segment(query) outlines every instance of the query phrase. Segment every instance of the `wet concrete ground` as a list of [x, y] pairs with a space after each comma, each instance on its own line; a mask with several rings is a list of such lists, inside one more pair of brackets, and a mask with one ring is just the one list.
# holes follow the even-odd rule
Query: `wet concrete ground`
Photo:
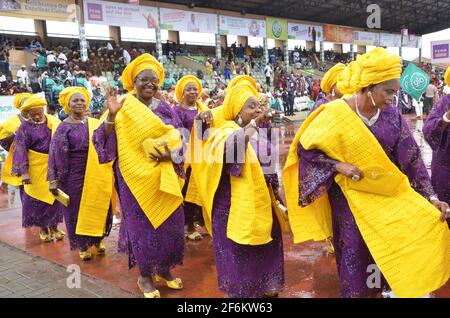
[[[39, 240], [37, 228], [27, 229], [21, 229], [21, 208], [7, 208], [7, 201], [4, 193], [0, 198], [0, 241], [51, 261], [64, 266], [72, 264], [78, 264], [83, 274], [89, 275], [130, 292], [141, 295], [136, 283], [138, 275], [137, 269], [128, 270], [128, 259], [125, 255], [117, 253], [117, 241], [119, 229], [118, 225], [114, 226], [110, 236], [105, 241], [107, 248], [107, 255], [95, 257], [90, 262], [81, 262], [76, 251], [70, 251], [67, 239], [59, 242], [43, 243]], [[285, 270], [286, 278], [285, 289], [280, 293], [280, 297], [293, 298], [299, 297], [308, 298], [318, 298], [339, 297], [339, 285], [334, 256], [327, 253], [327, 245], [322, 242], [310, 242], [297, 245], [293, 244], [291, 235], [287, 234], [284, 237]], [[186, 241], [184, 264], [175, 268], [172, 273], [183, 279], [185, 288], [180, 291], [171, 290], [162, 285], [157, 285], [162, 297], [204, 298], [225, 296], [218, 289], [212, 242], [209, 236], [205, 236], [203, 240], [198, 242]], [[296, 122], [281, 128], [280, 147], [280, 167], [284, 166], [289, 146], [300, 123]], [[412, 118], [408, 116], [409, 122], [422, 149], [427, 167], [429, 167], [431, 159], [431, 152], [420, 133], [415, 131], [416, 123]], [[450, 298], [450, 282], [434, 294], [437, 298]]]

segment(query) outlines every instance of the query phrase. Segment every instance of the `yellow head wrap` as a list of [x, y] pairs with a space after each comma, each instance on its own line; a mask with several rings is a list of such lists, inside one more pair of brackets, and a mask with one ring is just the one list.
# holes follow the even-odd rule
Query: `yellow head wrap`
[[161, 86], [164, 81], [164, 69], [162, 65], [151, 55], [146, 53], [141, 55], [135, 59], [130, 63], [127, 66], [124, 70], [122, 74], [122, 78], [123, 86], [127, 91], [132, 91], [134, 88], [134, 80], [138, 74], [145, 70], [151, 70], [155, 72], [159, 79], [159, 85]]
[[356, 62], [351, 62], [346, 68], [342, 74], [342, 76], [338, 83], [338, 88], [341, 93], [346, 94], [352, 94], [361, 90], [366, 87], [393, 79], [397, 79], [401, 77], [402, 68], [400, 61], [400, 57], [389, 53], [385, 48], [377, 48], [367, 53], [359, 56], [358, 55]]
[[239, 75], [235, 77], [228, 83], [227, 87], [227, 91], [231, 91], [233, 88], [234, 87], [241, 84], [246, 83], [255, 88], [256, 90], [257, 88], [257, 87], [255, 79], [249, 76], [245, 75]]
[[190, 75], [186, 75], [181, 78], [177, 83], [175, 90], [176, 98], [179, 103], [181, 103], [183, 99], [184, 91], [186, 85], [192, 82], [197, 86], [198, 92], [198, 96], [201, 96], [202, 92], [202, 86], [200, 81], [196, 76]]
[[83, 87], [67, 87], [61, 91], [59, 97], [59, 103], [63, 108], [65, 113], [69, 115], [71, 113], [69, 105], [70, 100], [73, 95], [78, 93], [84, 96], [86, 100], [85, 108], [87, 109], [89, 107], [91, 98], [87, 89]]
[[445, 82], [449, 87], [450, 85], [450, 67], [448, 67], [445, 73], [444, 79], [445, 77]]
[[223, 105], [222, 114], [223, 119], [228, 120], [234, 120], [238, 115], [241, 110], [248, 99], [253, 96], [257, 98], [259, 97], [258, 93], [255, 87], [254, 87], [249, 83], [244, 82], [236, 86], [232, 87], [232, 89], [227, 92]]
[[24, 103], [20, 109], [22, 111], [28, 111], [32, 109], [41, 108], [43, 108], [48, 105], [46, 99], [39, 94], [33, 94], [33, 95], [27, 98]]
[[324, 76], [321, 82], [321, 89], [324, 93], [328, 94], [331, 93], [333, 87], [337, 82], [341, 74], [344, 70], [345, 69], [345, 65], [341, 63], [338, 63], [327, 71]]
[[28, 98], [32, 96], [32, 94], [30, 93], [20, 93], [16, 95], [13, 102], [15, 108], [20, 110], [23, 102]]

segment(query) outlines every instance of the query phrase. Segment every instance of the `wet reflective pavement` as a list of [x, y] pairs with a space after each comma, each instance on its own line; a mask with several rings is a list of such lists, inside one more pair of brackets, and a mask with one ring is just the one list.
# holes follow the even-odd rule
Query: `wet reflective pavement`
[[[78, 264], [84, 274], [90, 275], [116, 286], [140, 295], [140, 292], [136, 284], [138, 273], [137, 268], [128, 271], [128, 259], [126, 255], [117, 253], [118, 225], [114, 225], [110, 235], [105, 241], [108, 253], [104, 256], [95, 256], [91, 261], [85, 262], [80, 261], [77, 251], [70, 251], [67, 238], [59, 242], [43, 243], [39, 240], [37, 228], [27, 229], [21, 229], [21, 208], [7, 208], [7, 201], [6, 194], [1, 194], [0, 199], [0, 241], [62, 265]], [[308, 298], [314, 298], [339, 297], [339, 283], [334, 256], [328, 253], [328, 245], [322, 242], [310, 242], [294, 245], [290, 234], [284, 234], [285, 273], [286, 281], [284, 290], [280, 293], [280, 297], [293, 298], [297, 297]], [[162, 285], [157, 285], [162, 297], [181, 297], [185, 298], [200, 297], [225, 297], [218, 289], [212, 241], [209, 236], [205, 236], [203, 240], [198, 242], [186, 241], [184, 264], [175, 268], [172, 273], [183, 279], [184, 289], [180, 291], [171, 290]], [[283, 167], [286, 159], [290, 144], [300, 124], [296, 122], [280, 128], [280, 159], [279, 166]], [[416, 131], [417, 122], [407, 115], [409, 122], [417, 140], [422, 149], [426, 164], [429, 169], [431, 158], [431, 150], [423, 140], [421, 133]], [[450, 282], [434, 294], [437, 298], [450, 298]]]

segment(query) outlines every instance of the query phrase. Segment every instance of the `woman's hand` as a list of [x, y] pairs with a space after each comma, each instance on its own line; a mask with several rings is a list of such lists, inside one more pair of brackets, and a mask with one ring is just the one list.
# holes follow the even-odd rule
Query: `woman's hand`
[[158, 155], [150, 154], [150, 158], [156, 162], [155, 167], [159, 165], [162, 162], [172, 161], [172, 156], [167, 144], [164, 145], [165, 151], [164, 155], [159, 149], [155, 148], [157, 147], [154, 148]]
[[28, 184], [32, 184], [31, 178], [30, 177], [28, 173], [26, 173], [21, 176], [22, 180], [22, 183], [23, 185]]
[[106, 91], [105, 96], [105, 104], [109, 111], [109, 113], [108, 120], [113, 121], [116, 115], [120, 110], [123, 106], [124, 100], [122, 100], [122, 102], [117, 101], [117, 95], [115, 90], [110, 86], [109, 86], [104, 90]]
[[364, 176], [361, 170], [359, 169], [355, 166], [351, 164], [347, 163], [339, 162], [336, 166], [336, 170], [340, 173], [350, 178], [355, 181], [357, 181], [361, 180]]
[[202, 121], [202, 122], [208, 125], [210, 125], [211, 124], [213, 120], [213, 116], [211, 111], [209, 110], [201, 112], [196, 116]]
[[262, 112], [255, 120], [258, 127], [259, 127], [264, 123], [266, 123], [273, 122], [274, 114], [275, 112], [273, 111], [269, 108]]
[[52, 180], [54, 181], [50, 181], [49, 188], [49, 190], [53, 195], [58, 196], [58, 184], [57, 180]]
[[449, 205], [445, 202], [438, 200], [432, 200], [431, 202], [441, 213], [441, 220], [443, 223], [446, 219], [450, 219], [450, 209]]

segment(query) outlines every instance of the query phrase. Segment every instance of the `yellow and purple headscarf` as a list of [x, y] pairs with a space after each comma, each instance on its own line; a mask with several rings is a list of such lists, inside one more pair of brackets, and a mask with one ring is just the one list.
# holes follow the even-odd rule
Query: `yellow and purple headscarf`
[[43, 108], [47, 106], [47, 102], [46, 99], [39, 94], [33, 94], [33, 95], [27, 98], [23, 104], [20, 109], [22, 111], [28, 111], [32, 109]]
[[63, 108], [64, 112], [69, 115], [71, 114], [70, 107], [69, 108], [70, 100], [74, 94], [80, 94], [84, 96], [86, 100], [85, 109], [89, 108], [91, 98], [89, 93], [87, 89], [83, 87], [66, 87], [60, 92], [59, 99], [59, 103]]
[[177, 83], [175, 90], [175, 95], [178, 102], [181, 103], [183, 100], [184, 94], [184, 90], [187, 84], [192, 83], [193, 83], [197, 86], [198, 92], [198, 96], [201, 96], [202, 92], [202, 86], [200, 81], [196, 76], [190, 75], [186, 75], [181, 78]]
[[15, 95], [13, 103], [15, 108], [20, 110], [22, 105], [26, 99], [32, 96], [34, 94], [28, 93], [20, 93], [16, 95]]
[[162, 65], [158, 61], [158, 60], [151, 55], [146, 53], [135, 58], [132, 62], [127, 65], [122, 74], [122, 78], [123, 86], [129, 92], [133, 91], [134, 87], [134, 83], [136, 76], [140, 73], [145, 70], [151, 70], [155, 72], [159, 79], [159, 85], [162, 86], [164, 79], [164, 69]]
[[321, 89], [324, 93], [329, 94], [330, 94], [332, 90], [334, 85], [336, 85], [337, 82], [345, 68], [345, 65], [341, 63], [338, 63], [328, 70], [325, 74], [321, 82]]

